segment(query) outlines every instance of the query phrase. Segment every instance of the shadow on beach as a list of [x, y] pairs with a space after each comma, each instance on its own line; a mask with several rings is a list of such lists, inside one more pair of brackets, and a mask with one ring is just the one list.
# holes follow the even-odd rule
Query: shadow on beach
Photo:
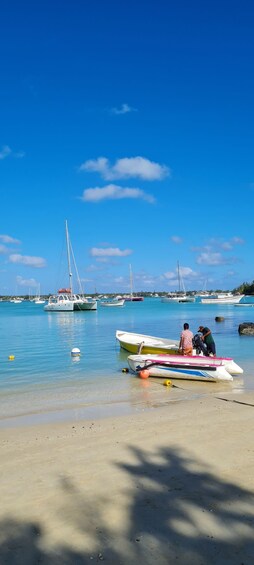
[[[125, 511], [127, 515], [125, 528], [111, 520], [113, 501], [105, 483], [105, 498], [99, 495], [93, 501], [74, 485], [70, 477], [63, 477], [59, 480], [58, 487], [61, 492], [62, 507], [57, 509], [63, 520], [72, 521], [72, 529], [89, 539], [89, 550], [75, 550], [70, 535], [65, 544], [52, 547], [46, 543], [47, 533], [39, 523], [20, 522], [11, 518], [3, 520], [0, 524], [0, 565], [80, 565], [105, 561], [111, 565], [142, 564], [159, 564], [202, 565], [209, 564], [252, 565], [254, 550], [254, 497], [253, 493], [221, 480], [200, 462], [175, 449], [160, 449], [154, 454], [130, 447], [131, 460], [136, 463], [128, 464], [119, 462], [116, 464], [123, 474], [123, 494], [128, 503]], [[127, 487], [124, 481], [126, 474], [130, 480]], [[111, 509], [107, 514], [107, 505], [110, 498]]]

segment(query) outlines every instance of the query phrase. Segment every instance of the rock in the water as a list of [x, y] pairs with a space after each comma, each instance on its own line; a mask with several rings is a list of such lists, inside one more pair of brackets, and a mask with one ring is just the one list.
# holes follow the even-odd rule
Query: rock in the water
[[225, 318], [221, 316], [216, 316], [215, 319], [216, 322], [221, 322], [225, 320]]
[[246, 322], [241, 324], [240, 324], [238, 328], [238, 331], [240, 335], [250, 335], [254, 336], [254, 323], [252, 322]]

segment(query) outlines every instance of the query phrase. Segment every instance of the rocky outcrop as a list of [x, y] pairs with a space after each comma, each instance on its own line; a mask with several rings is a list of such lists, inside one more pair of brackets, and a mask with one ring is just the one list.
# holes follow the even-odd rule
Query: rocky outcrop
[[238, 328], [238, 331], [240, 335], [249, 335], [254, 336], [254, 323], [252, 322], [244, 322], [246, 323], [241, 323]]

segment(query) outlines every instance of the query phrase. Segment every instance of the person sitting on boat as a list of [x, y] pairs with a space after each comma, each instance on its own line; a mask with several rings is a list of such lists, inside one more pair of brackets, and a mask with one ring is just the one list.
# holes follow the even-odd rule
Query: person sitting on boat
[[183, 328], [184, 328], [180, 336], [179, 350], [181, 354], [185, 356], [192, 355], [193, 353], [193, 334], [189, 329], [189, 325], [188, 323], [184, 323]]
[[204, 342], [207, 348], [207, 355], [210, 356], [216, 356], [216, 348], [215, 344], [211, 331], [208, 327], [200, 326], [198, 330], [198, 332], [201, 332], [202, 334], [201, 338]]

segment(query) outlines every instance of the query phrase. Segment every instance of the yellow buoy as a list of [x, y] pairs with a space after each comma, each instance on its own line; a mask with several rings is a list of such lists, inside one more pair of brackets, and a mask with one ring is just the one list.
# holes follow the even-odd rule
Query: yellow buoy
[[168, 387], [172, 385], [172, 384], [171, 380], [165, 380], [163, 384], [163, 385]]
[[15, 356], [13, 355], [9, 355], [8, 359], [10, 360], [14, 360], [15, 358]]

